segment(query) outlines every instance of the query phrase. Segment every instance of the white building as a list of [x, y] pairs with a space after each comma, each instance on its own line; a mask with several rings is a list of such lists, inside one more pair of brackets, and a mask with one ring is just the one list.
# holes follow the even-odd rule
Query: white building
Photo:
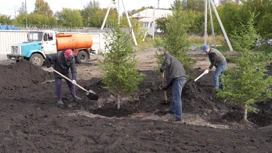
[[132, 15], [131, 17], [134, 18], [138, 19], [141, 22], [143, 22], [143, 27], [147, 29], [147, 33], [150, 35], [153, 35], [153, 30], [154, 28], [156, 32], [160, 32], [160, 30], [159, 29], [155, 29], [153, 22], [154, 21], [156, 21], [156, 19], [163, 18], [163, 17], [167, 18], [168, 16], [172, 16], [173, 14], [171, 10], [159, 9], [146, 9], [142, 11]]

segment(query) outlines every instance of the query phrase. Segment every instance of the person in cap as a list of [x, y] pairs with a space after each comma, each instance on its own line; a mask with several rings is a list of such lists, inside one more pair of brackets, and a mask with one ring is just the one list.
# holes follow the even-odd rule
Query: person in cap
[[[70, 49], [68, 49], [64, 51], [60, 51], [54, 54], [47, 54], [46, 57], [45, 61], [47, 68], [51, 69], [51, 65], [54, 64], [54, 69], [62, 74], [68, 78], [72, 80], [72, 84], [70, 81], [66, 80], [65, 80], [70, 90], [70, 93], [74, 101], [77, 101], [82, 99], [76, 95], [75, 91], [76, 77], [76, 70], [75, 59], [73, 53], [74, 52]], [[54, 73], [57, 101], [58, 104], [64, 104], [62, 100], [61, 89], [62, 82], [62, 78], [59, 74], [55, 73]]]
[[223, 78], [220, 77], [220, 81], [218, 77], [224, 74], [224, 70], [227, 64], [226, 58], [224, 56], [221, 52], [216, 49], [212, 48], [211, 49], [209, 45], [204, 45], [202, 48], [202, 52], [204, 52], [208, 55], [210, 62], [210, 66], [206, 69], [209, 71], [214, 67], [216, 68], [213, 75], [214, 87], [216, 89], [221, 88], [219, 89], [223, 89], [224, 87], [224, 82]]
[[181, 98], [182, 94], [182, 90], [186, 82], [186, 73], [184, 68], [181, 62], [175, 57], [171, 55], [167, 52], [165, 52], [163, 58], [164, 59], [162, 64], [160, 68], [160, 72], [163, 73], [164, 73], [165, 70], [166, 82], [167, 84], [164, 88], [163, 86], [163, 90], [167, 90], [168, 88], [172, 86], [172, 96], [171, 107], [169, 111], [168, 112], [175, 115], [168, 120], [171, 121], [181, 121], [182, 119], [182, 102]]

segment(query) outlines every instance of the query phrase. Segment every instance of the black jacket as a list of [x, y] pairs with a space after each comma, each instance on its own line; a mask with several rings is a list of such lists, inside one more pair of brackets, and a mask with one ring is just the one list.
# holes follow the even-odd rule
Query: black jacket
[[[47, 66], [47, 67], [51, 67], [51, 64], [54, 64], [54, 69], [64, 75], [68, 76], [70, 72], [71, 74], [72, 72], [72, 80], [76, 80], [76, 71], [75, 58], [74, 58], [71, 60], [70, 61], [65, 59], [63, 51], [60, 51], [54, 54], [48, 54], [47, 53], [45, 62]], [[56, 73], [53, 74], [55, 75], [53, 76], [63, 78], [60, 76]]]
[[166, 54], [163, 62], [160, 69], [161, 72], [165, 70], [166, 82], [168, 87], [171, 86], [172, 83], [174, 79], [180, 78], [183, 77], [185, 78], [186, 77], [186, 73], [184, 68], [180, 61], [176, 58], [173, 56], [169, 54]]

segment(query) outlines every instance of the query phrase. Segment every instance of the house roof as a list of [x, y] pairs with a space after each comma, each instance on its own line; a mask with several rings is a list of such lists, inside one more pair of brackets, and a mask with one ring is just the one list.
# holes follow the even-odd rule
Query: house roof
[[172, 15], [172, 11], [170, 10], [155, 9], [155, 12], [154, 11], [154, 9], [146, 9], [142, 11], [132, 15], [131, 17], [134, 18], [153, 18], [154, 13], [155, 13], [155, 19], [163, 17], [167, 17]]
[[142, 18], [138, 21], [145, 22], [149, 22], [155, 20], [152, 18]]

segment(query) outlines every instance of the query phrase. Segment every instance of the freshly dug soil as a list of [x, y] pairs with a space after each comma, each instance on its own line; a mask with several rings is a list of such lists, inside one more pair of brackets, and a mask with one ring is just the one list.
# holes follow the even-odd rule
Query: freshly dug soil
[[0, 70], [1, 68], [0, 75], [1, 76], [0, 83], [0, 92], [3, 90], [15, 90], [21, 88], [28, 88], [34, 85], [36, 85], [42, 82], [51, 78], [52, 78], [52, 74], [49, 73], [41, 69], [41, 67], [36, 66], [28, 62], [24, 61], [15, 64], [6, 66], [0, 65]]

